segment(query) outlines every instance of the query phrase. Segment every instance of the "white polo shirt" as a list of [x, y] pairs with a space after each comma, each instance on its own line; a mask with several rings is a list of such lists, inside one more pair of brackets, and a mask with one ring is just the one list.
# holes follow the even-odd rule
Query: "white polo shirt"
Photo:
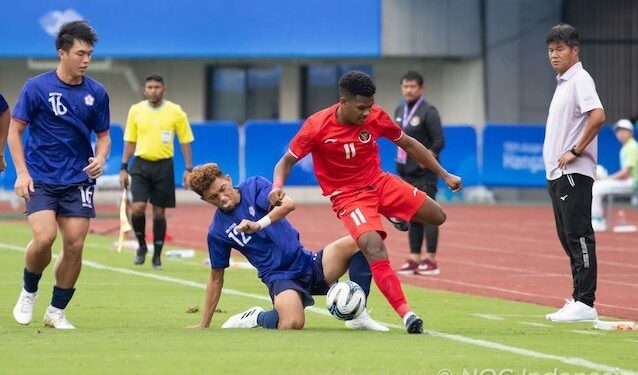
[[583, 68], [581, 62], [577, 62], [562, 75], [557, 75], [557, 86], [549, 108], [543, 150], [543, 156], [547, 180], [553, 180], [558, 179], [564, 174], [578, 173], [595, 179], [595, 175], [597, 159], [597, 137], [592, 140], [580, 157], [568, 164], [565, 170], [558, 169], [558, 159], [578, 143], [584, 132], [590, 111], [599, 108], [603, 108], [595, 88], [595, 84], [591, 76]]

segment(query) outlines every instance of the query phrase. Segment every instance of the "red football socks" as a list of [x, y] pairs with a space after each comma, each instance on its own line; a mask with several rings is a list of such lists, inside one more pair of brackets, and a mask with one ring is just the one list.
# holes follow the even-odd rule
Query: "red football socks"
[[399, 279], [391, 268], [389, 259], [383, 259], [372, 262], [370, 265], [373, 277], [377, 286], [381, 291], [391, 305], [402, 319], [411, 310], [408, 305], [401, 286]]

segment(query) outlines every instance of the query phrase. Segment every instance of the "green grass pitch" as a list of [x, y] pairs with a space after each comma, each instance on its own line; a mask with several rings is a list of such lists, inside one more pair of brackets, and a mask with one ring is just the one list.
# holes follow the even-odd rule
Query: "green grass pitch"
[[[270, 307], [266, 289], [253, 270], [230, 269], [226, 272], [225, 289], [211, 328], [207, 330], [190, 330], [186, 326], [198, 323], [200, 315], [186, 312], [191, 307], [202, 306], [208, 270], [200, 261], [207, 255], [201, 251], [195, 260], [164, 260], [164, 271], [152, 271], [149, 262], [141, 267], [133, 267], [131, 251], [113, 252], [111, 237], [89, 236], [84, 252], [85, 261], [74, 298], [67, 309], [69, 320], [78, 328], [74, 331], [57, 331], [43, 327], [42, 316], [50, 300], [53, 278], [51, 265], [42, 277], [33, 322], [27, 326], [15, 324], [11, 313], [22, 284], [23, 248], [30, 238], [30, 231], [25, 224], [0, 223], [0, 374], [145, 373], [202, 373], [405, 374], [576, 374], [630, 373], [638, 370], [638, 333], [596, 331], [587, 323], [553, 325], [543, 319], [552, 308], [530, 304], [430, 290], [403, 285], [411, 306], [425, 319], [427, 334], [419, 336], [407, 335], [403, 329], [392, 329], [387, 333], [352, 331], [327, 314], [322, 296], [316, 297], [315, 309], [307, 310], [306, 327], [303, 331], [285, 332], [260, 329], [240, 330], [220, 330], [220, 325], [231, 315], [255, 305]], [[368, 304], [373, 318], [399, 326], [401, 321], [374, 287]], [[54, 253], [59, 253], [60, 240], [54, 245]]]

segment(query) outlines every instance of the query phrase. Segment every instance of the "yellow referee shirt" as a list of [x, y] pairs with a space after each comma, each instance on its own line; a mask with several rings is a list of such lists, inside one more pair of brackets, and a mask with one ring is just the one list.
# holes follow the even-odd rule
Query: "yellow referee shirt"
[[124, 136], [124, 141], [136, 143], [135, 156], [151, 161], [166, 159], [173, 157], [174, 153], [173, 140], [176, 132], [180, 143], [193, 143], [194, 137], [187, 116], [180, 106], [165, 99], [160, 107], [154, 108], [145, 100], [132, 106], [129, 111]]

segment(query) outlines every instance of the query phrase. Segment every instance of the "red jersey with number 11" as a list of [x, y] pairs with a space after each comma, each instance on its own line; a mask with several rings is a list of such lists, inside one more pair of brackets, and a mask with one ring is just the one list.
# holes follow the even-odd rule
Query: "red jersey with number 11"
[[308, 153], [312, 153], [315, 174], [325, 196], [337, 194], [341, 192], [359, 189], [369, 185], [382, 172], [380, 164], [379, 150], [376, 140], [381, 137], [387, 138], [394, 142], [398, 141], [403, 135], [402, 129], [394, 123], [387, 113], [379, 106], [373, 104], [370, 114], [363, 124], [343, 124], [338, 121], [336, 114], [339, 103], [314, 114], [305, 121], [301, 129], [291, 141], [289, 152], [299, 160], [305, 157]]

